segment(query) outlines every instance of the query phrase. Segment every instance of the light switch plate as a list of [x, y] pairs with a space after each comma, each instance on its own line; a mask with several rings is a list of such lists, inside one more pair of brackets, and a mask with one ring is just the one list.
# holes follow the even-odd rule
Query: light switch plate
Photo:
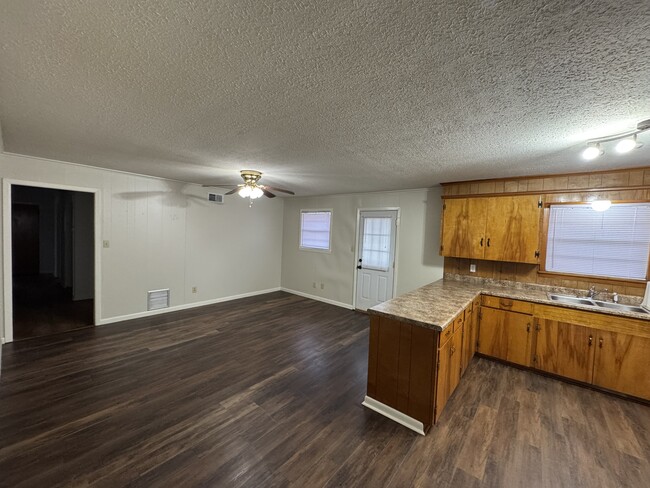
[[476, 264], [470, 264], [470, 270], [468, 270], [472, 273], [475, 273], [476, 271]]

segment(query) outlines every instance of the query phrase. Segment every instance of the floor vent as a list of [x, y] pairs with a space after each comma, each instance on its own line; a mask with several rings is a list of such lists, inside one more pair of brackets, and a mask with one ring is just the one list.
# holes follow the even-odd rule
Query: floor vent
[[148, 291], [147, 306], [149, 311], [167, 308], [170, 306], [170, 289], [162, 289], [158, 290]]
[[220, 204], [224, 204], [224, 195], [220, 194], [212, 193], [208, 193], [208, 201]]

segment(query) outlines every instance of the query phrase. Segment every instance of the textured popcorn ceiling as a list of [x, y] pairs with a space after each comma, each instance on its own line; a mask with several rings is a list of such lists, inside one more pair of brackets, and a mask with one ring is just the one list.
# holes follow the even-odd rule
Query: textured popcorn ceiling
[[645, 147], [623, 157], [609, 155], [587, 164], [578, 157], [585, 138], [629, 127], [650, 115], [650, 4], [649, 0], [585, 1], [325, 0], [264, 1], [166, 0], [113, 1], [67, 0], [0, 0], [0, 120], [6, 151], [82, 163], [193, 182], [238, 181], [237, 170], [252, 167], [268, 174], [263, 182], [289, 187], [304, 195], [425, 187], [444, 181], [636, 166], [650, 163], [650, 134], [643, 135]]

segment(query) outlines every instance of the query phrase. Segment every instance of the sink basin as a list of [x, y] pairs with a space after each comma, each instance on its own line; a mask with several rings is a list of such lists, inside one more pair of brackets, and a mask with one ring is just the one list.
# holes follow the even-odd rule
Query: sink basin
[[560, 303], [573, 304], [592, 306], [596, 306], [596, 303], [589, 299], [572, 296], [559, 295], [553, 294], [549, 294], [549, 298], [554, 301], [556, 301]]
[[627, 312], [631, 312], [649, 314], [650, 312], [642, 307], [601, 301], [593, 301], [591, 299], [565, 295], [549, 294], [550, 299], [559, 303], [585, 305], [595, 307], [600, 307]]
[[628, 312], [632, 312], [648, 314], [648, 311], [641, 307], [629, 305], [606, 302], [596, 301], [595, 304], [600, 307], [623, 311]]

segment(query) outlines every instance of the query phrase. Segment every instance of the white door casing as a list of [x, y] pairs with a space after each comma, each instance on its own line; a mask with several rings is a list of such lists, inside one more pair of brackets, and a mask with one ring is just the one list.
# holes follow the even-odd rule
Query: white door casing
[[361, 210], [359, 214], [357, 249], [358, 249], [355, 305], [356, 309], [365, 310], [393, 297], [395, 272], [395, 256], [398, 210]]

